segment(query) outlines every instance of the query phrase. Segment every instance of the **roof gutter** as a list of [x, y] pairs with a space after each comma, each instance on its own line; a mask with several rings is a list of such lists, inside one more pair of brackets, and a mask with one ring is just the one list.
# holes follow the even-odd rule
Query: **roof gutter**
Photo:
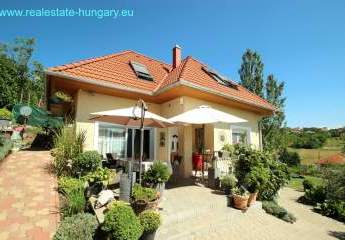
[[106, 82], [104, 81], [99, 80], [95, 80], [87, 78], [74, 76], [67, 74], [64, 73], [47, 70], [45, 70], [46, 75], [64, 78], [74, 81], [78, 82], [91, 84], [100, 86], [112, 89], [121, 90], [130, 92], [153, 96], [153, 92], [151, 91], [147, 91], [135, 88], [127, 87], [119, 84]]

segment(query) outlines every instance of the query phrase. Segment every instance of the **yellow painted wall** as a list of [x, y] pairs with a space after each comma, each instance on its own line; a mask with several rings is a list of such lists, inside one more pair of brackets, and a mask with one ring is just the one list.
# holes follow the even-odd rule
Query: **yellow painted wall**
[[[90, 120], [90, 113], [95, 112], [129, 107], [133, 106], [136, 102], [135, 100], [110, 96], [94, 93], [90, 93], [79, 89], [76, 100], [77, 109], [76, 110], [76, 123], [78, 129], [82, 129], [87, 131], [85, 146], [85, 150], [94, 150], [94, 122]], [[214, 108], [240, 117], [248, 120], [248, 123], [235, 124], [241, 126], [250, 127], [251, 131], [251, 143], [254, 147], [259, 148], [260, 141], [259, 136], [258, 121], [261, 117], [254, 113], [217, 104], [190, 97], [180, 97], [161, 104], [148, 103], [149, 111], [156, 113], [164, 117], [168, 118], [202, 105], [208, 105]], [[189, 176], [192, 169], [192, 153], [196, 150], [194, 146], [195, 140], [195, 128], [202, 125], [196, 126], [177, 126], [174, 130], [170, 129], [156, 129], [156, 137], [155, 142], [156, 150], [155, 155], [157, 160], [167, 161], [170, 157], [170, 141], [169, 137], [173, 132], [177, 132], [179, 136], [180, 147], [179, 152], [183, 157], [184, 166], [183, 167], [183, 172], [186, 177]], [[206, 137], [205, 141], [206, 149], [215, 150], [219, 150], [227, 143], [231, 143], [231, 135], [230, 124], [218, 123], [220, 124], [209, 124], [205, 125], [205, 133]], [[165, 132], [166, 141], [164, 147], [160, 147], [160, 132]], [[224, 137], [224, 141], [221, 141], [222, 134]]]

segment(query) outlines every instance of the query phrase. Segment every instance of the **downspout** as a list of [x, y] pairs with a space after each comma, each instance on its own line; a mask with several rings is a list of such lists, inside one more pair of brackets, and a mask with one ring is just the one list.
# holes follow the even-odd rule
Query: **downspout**
[[262, 130], [261, 121], [258, 122], [259, 136], [259, 146], [260, 150], [263, 150], [263, 145]]

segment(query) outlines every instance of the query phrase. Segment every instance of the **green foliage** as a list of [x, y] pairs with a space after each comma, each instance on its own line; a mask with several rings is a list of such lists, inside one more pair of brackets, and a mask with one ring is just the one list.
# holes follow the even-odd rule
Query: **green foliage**
[[305, 189], [304, 202], [312, 205], [316, 205], [318, 203], [323, 203], [326, 199], [326, 190], [324, 186], [316, 186], [312, 185], [310, 186], [306, 186], [311, 188], [307, 189]]
[[0, 119], [4, 119], [11, 120], [12, 118], [12, 114], [9, 110], [5, 108], [1, 108], [0, 111]]
[[53, 239], [56, 240], [93, 240], [95, 232], [98, 226], [97, 218], [93, 215], [88, 213], [79, 213], [81, 214], [72, 215], [74, 216], [64, 218], [62, 222], [60, 223], [56, 233], [55, 234]]
[[237, 183], [237, 179], [234, 174], [228, 174], [220, 178], [221, 186], [225, 188], [229, 188], [231, 189], [235, 188]]
[[240, 84], [246, 88], [250, 91], [262, 97], [263, 97], [263, 88], [264, 84], [263, 75], [263, 71], [264, 65], [261, 59], [261, 56], [255, 51], [253, 51], [249, 49], [247, 49], [243, 55], [242, 58], [242, 62], [241, 67], [239, 71], [240, 79], [241, 79]]
[[326, 200], [325, 202], [320, 205], [320, 213], [326, 216], [331, 217], [340, 221], [345, 222], [345, 201], [337, 200]]
[[249, 192], [243, 187], [236, 187], [232, 189], [232, 193], [236, 195], [244, 196], [248, 196], [249, 194]]
[[296, 219], [293, 214], [287, 212], [287, 210], [280, 206], [274, 201], [263, 201], [262, 204], [262, 206], [266, 213], [270, 214], [274, 216], [287, 222], [293, 223], [297, 220]]
[[291, 142], [291, 146], [294, 148], [316, 149], [322, 147], [325, 143], [329, 135], [327, 132], [323, 131], [311, 132], [313, 131], [303, 131], [299, 133], [289, 133], [295, 135], [295, 137], [291, 138], [290, 136]]
[[139, 215], [139, 219], [141, 224], [143, 228], [144, 233], [150, 233], [154, 232], [158, 229], [161, 224], [161, 218], [159, 212], [152, 210], [148, 210], [141, 212]]
[[84, 181], [77, 179], [69, 177], [60, 177], [58, 181], [58, 188], [59, 192], [63, 194], [64, 198], [63, 204], [61, 209], [64, 217], [66, 216], [70, 216], [74, 214], [84, 212], [86, 202], [84, 194]]
[[284, 163], [288, 165], [289, 166], [296, 166], [300, 165], [301, 159], [298, 153], [296, 152], [290, 152], [285, 148], [280, 152], [279, 156], [279, 160]]
[[303, 187], [304, 191], [312, 189], [315, 185], [314, 184], [311, 180], [307, 179], [305, 179], [302, 184], [303, 184]]
[[96, 151], [86, 151], [82, 153], [81, 153], [76, 157], [73, 159], [72, 164], [72, 168], [73, 172], [76, 176], [81, 175], [86, 175], [87, 173], [96, 171], [101, 165], [101, 163], [102, 159], [100, 154]]
[[234, 146], [235, 145], [229, 144], [225, 144], [222, 149], [222, 150], [230, 153], [230, 157], [233, 153], [235, 149]]
[[238, 158], [235, 165], [235, 174], [238, 180], [238, 185], [247, 185], [245, 180], [248, 173], [255, 167], [263, 168], [264, 175], [265, 179], [267, 171], [269, 174], [267, 183], [260, 187], [259, 197], [264, 200], [273, 200], [280, 188], [286, 184], [290, 178], [286, 164], [281, 163], [275, 159], [274, 155], [266, 151], [261, 151], [252, 149], [247, 146], [236, 145], [234, 153]]
[[264, 191], [270, 176], [269, 169], [264, 167], [263, 165], [259, 165], [251, 168], [250, 172], [246, 174], [244, 181], [249, 191], [249, 192], [253, 193], [257, 191]]
[[112, 207], [106, 212], [104, 222], [102, 228], [105, 232], [109, 233], [114, 240], [137, 240], [141, 236], [143, 232], [143, 228], [141, 225], [139, 220], [133, 211], [131, 207], [123, 205], [118, 205]]
[[84, 143], [86, 134], [85, 131], [80, 131], [76, 133], [76, 126], [70, 127], [65, 126], [59, 130], [56, 134], [54, 140], [54, 146], [55, 148], [52, 153], [55, 158], [53, 164], [56, 172], [58, 176], [65, 175], [72, 175], [72, 160], [76, 158], [80, 154], [82, 153]]
[[74, 191], [80, 191], [78, 190], [84, 188], [85, 183], [82, 180], [70, 177], [60, 177], [58, 180], [58, 189], [60, 193], [68, 193]]
[[132, 190], [132, 196], [134, 200], [142, 200], [146, 202], [149, 202], [154, 200], [157, 199], [157, 192], [155, 189], [151, 188], [142, 187], [141, 185], [137, 184], [135, 184]]
[[284, 82], [279, 82], [272, 74], [267, 77], [267, 80], [265, 86], [265, 91], [264, 98], [275, 107], [278, 109], [272, 116], [266, 117], [262, 119], [260, 123], [262, 127], [262, 131], [263, 139], [264, 149], [274, 151], [279, 151], [287, 146], [287, 138], [286, 140], [287, 132], [283, 127], [285, 120], [285, 115], [284, 110], [286, 98], [283, 97], [284, 88], [285, 86]]
[[171, 174], [170, 173], [168, 168], [167, 165], [160, 161], [155, 161], [151, 167], [145, 172], [143, 178], [144, 182], [149, 184], [152, 186], [157, 186], [157, 185], [165, 182], [169, 179]]
[[65, 202], [62, 206], [61, 210], [63, 214], [64, 217], [69, 216], [71, 216], [75, 214], [84, 212], [86, 202], [84, 194], [84, 189], [83, 187], [81, 188], [75, 189], [68, 192], [64, 192]]
[[21, 99], [29, 104], [35, 105], [43, 98], [44, 92], [44, 79], [45, 79], [43, 66], [39, 63], [31, 60], [34, 51], [35, 41], [33, 38], [16, 38], [11, 44], [1, 44], [0, 49], [0, 106], [5, 106], [5, 105], [18, 103]]
[[110, 169], [106, 168], [99, 168], [92, 172], [91, 172], [81, 178], [83, 179], [86, 181], [87, 181], [90, 183], [100, 182], [104, 181], [108, 181], [110, 178], [112, 174], [112, 172]]
[[12, 144], [13, 145], [11, 141], [6, 139], [0, 134], [0, 160], [4, 159], [4, 158], [8, 155], [12, 148]]

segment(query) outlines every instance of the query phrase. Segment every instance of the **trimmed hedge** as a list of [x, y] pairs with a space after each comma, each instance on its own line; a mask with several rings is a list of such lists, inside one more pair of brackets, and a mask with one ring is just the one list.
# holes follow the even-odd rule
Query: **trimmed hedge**
[[64, 218], [62, 222], [60, 224], [57, 231], [54, 236], [53, 240], [92, 240], [94, 239], [94, 235], [98, 226], [97, 218], [93, 215], [88, 213], [78, 213], [80, 214], [72, 215], [74, 216]]
[[262, 207], [265, 211], [265, 212], [274, 216], [284, 221], [288, 222], [293, 223], [296, 221], [296, 217], [292, 214], [290, 213], [284, 208], [280, 206], [274, 201], [263, 201], [262, 203]]
[[9, 140], [4, 140], [4, 141], [0, 146], [0, 160], [4, 159], [10, 152], [12, 148], [12, 142]]

